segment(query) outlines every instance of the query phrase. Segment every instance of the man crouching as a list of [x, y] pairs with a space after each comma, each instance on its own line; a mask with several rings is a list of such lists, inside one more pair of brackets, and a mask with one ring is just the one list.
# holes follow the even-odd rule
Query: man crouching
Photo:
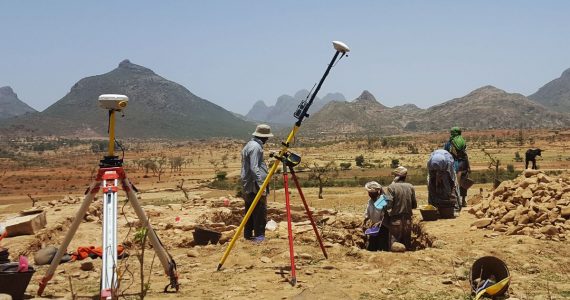
[[379, 183], [372, 181], [365, 184], [364, 188], [368, 191], [369, 198], [365, 214], [365, 218], [363, 223], [365, 227], [368, 222], [371, 224], [365, 233], [368, 239], [367, 250], [372, 251], [389, 251], [390, 247], [389, 229], [385, 224], [383, 227], [383, 223], [385, 212], [384, 210], [387, 204], [387, 200], [383, 194], [382, 186]]

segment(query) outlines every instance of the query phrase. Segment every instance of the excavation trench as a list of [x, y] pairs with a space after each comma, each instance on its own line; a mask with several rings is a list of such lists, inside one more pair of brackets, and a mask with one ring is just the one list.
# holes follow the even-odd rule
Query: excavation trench
[[[362, 215], [337, 211], [330, 209], [313, 209], [312, 214], [324, 243], [339, 244], [346, 247], [355, 247], [366, 249], [366, 238], [362, 224]], [[244, 216], [243, 201], [235, 200], [228, 204], [213, 202], [209, 211], [200, 216], [198, 224], [203, 227], [220, 232], [225, 238], [236, 230]], [[291, 213], [293, 232], [296, 242], [305, 243], [316, 243], [316, 237], [308, 217], [303, 206], [291, 206]], [[266, 235], [270, 237], [287, 238], [287, 226], [285, 208], [282, 204], [270, 203], [267, 209], [267, 220], [274, 220], [278, 225], [276, 231], [267, 231]], [[431, 247], [436, 238], [427, 233], [424, 225], [419, 218], [414, 217], [412, 224], [412, 235], [411, 250], [416, 251]], [[228, 242], [223, 237], [221, 243]]]

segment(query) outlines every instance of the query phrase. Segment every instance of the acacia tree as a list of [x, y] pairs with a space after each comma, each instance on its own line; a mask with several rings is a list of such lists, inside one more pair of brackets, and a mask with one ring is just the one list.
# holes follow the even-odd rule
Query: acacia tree
[[317, 180], [318, 185], [319, 189], [318, 195], [318, 199], [323, 199], [322, 192], [323, 194], [323, 188], [326, 183], [332, 178], [338, 176], [338, 170], [335, 161], [331, 161], [322, 166], [315, 162], [313, 163], [313, 167], [309, 167], [311, 172], [309, 175], [309, 180]]

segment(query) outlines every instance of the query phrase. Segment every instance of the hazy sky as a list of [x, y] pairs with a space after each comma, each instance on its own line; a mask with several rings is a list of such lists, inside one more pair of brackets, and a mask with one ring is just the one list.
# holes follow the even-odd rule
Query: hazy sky
[[10, 85], [22, 100], [40, 111], [64, 96], [75, 82], [84, 77], [105, 73], [115, 68], [123, 58], [150, 68], [160, 75], [183, 85], [195, 94], [233, 111], [245, 114], [256, 100], [261, 99], [272, 105], [281, 94], [292, 94], [302, 88], [310, 89], [321, 77], [334, 52], [329, 42], [342, 39], [353, 51], [332, 70], [319, 95], [329, 92], [341, 92], [349, 99], [354, 99], [366, 88], [380, 101], [389, 106], [411, 103], [426, 107], [463, 95], [476, 88], [489, 84], [508, 91], [529, 95], [570, 67], [570, 1], [243, 1], [15, 1], [0, 0], [0, 86]]

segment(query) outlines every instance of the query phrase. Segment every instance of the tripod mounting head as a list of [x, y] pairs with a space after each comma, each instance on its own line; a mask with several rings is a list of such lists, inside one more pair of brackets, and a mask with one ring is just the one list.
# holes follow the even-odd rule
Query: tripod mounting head
[[288, 151], [282, 156], [279, 156], [279, 153], [271, 152], [268, 157], [274, 158], [280, 161], [285, 165], [291, 167], [293, 167], [299, 165], [301, 161], [301, 156], [292, 152]]

